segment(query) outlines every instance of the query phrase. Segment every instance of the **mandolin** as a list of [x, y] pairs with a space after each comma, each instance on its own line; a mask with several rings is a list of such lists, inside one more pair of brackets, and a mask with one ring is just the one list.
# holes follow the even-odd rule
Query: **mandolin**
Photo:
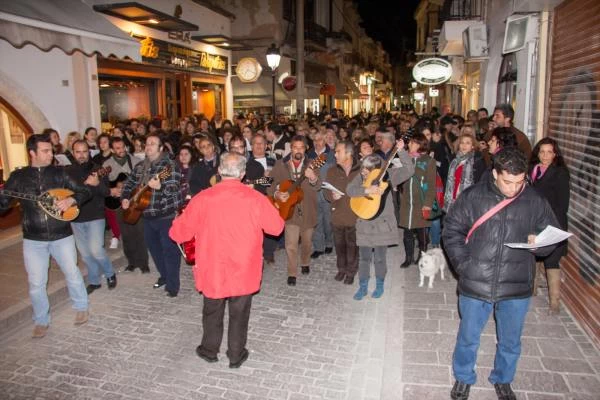
[[[58, 220], [69, 222], [75, 220], [78, 216], [80, 211], [77, 205], [73, 205], [66, 210], [62, 211], [56, 207], [55, 203], [61, 200], [74, 195], [74, 192], [68, 189], [62, 188], [48, 190], [39, 195], [18, 192], [0, 189], [0, 194], [9, 197], [37, 202], [38, 206], [49, 216]], [[106, 167], [94, 171], [99, 177], [110, 173], [111, 169], [110, 167]]]
[[[350, 206], [353, 212], [360, 218], [368, 221], [378, 215], [381, 207], [381, 199], [382, 195], [371, 194], [363, 196], [350, 198]], [[396, 154], [399, 150], [397, 146], [394, 147], [389, 155], [385, 160], [383, 168], [377, 168], [370, 171], [363, 184], [363, 187], [367, 188], [371, 186], [379, 186], [384, 193], [390, 184], [383, 179]]]
[[[279, 183], [278, 192], [286, 192], [289, 194], [289, 198], [285, 202], [277, 199], [275, 197], [269, 198], [273, 205], [277, 208], [282, 219], [287, 220], [293, 216], [295, 210], [295, 206], [303, 200], [303, 196], [304, 194], [301, 188], [301, 185], [305, 178], [304, 174], [297, 181], [289, 180], [284, 180]], [[322, 167], [326, 162], [327, 158], [327, 154], [322, 154], [310, 162], [308, 167], [316, 171]]]
[[[146, 183], [144, 186], [139, 186], [132, 191], [129, 207], [123, 212], [123, 221], [129, 224], [136, 224], [140, 218], [143, 212], [150, 204], [152, 195], [152, 191]], [[161, 171], [154, 176], [161, 181], [172, 174], [172, 167], [168, 165]]]

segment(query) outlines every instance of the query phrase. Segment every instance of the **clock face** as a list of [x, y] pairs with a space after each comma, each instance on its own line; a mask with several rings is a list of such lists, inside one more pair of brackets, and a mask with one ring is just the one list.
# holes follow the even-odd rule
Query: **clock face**
[[262, 72], [262, 68], [256, 59], [252, 58], [242, 58], [238, 63], [236, 69], [236, 73], [241, 82], [255, 82], [258, 78]]

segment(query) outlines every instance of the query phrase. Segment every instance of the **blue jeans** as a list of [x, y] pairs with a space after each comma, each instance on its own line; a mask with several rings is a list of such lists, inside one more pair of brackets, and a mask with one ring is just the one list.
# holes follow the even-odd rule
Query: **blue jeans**
[[317, 213], [318, 218], [317, 225], [314, 230], [312, 239], [313, 251], [318, 251], [323, 252], [327, 248], [333, 248], [333, 232], [331, 222], [331, 205], [324, 197], [321, 190], [317, 194], [317, 204], [318, 208]]
[[432, 224], [430, 228], [429, 228], [430, 240], [431, 245], [435, 246], [439, 246], [441, 241], [441, 230], [442, 232], [441, 223], [442, 217], [430, 221], [432, 222]]
[[169, 234], [169, 230], [175, 217], [165, 217], [156, 219], [144, 219], [144, 236], [146, 244], [154, 262], [160, 274], [160, 277], [164, 279], [166, 284], [165, 289], [170, 292], [178, 292], [180, 288], [180, 270], [181, 254], [175, 242], [170, 239]]
[[88, 274], [88, 284], [99, 285], [101, 281], [101, 272], [107, 279], [115, 275], [114, 270], [111, 262], [105, 250], [104, 245], [105, 219], [92, 220], [92, 221], [77, 223], [71, 223], [76, 245], [87, 268]]
[[492, 312], [494, 312], [497, 328], [497, 346], [494, 367], [488, 379], [492, 384], [501, 383], [512, 383], [521, 351], [521, 336], [530, 301], [530, 298], [504, 300], [492, 303], [460, 295], [459, 300], [459, 310], [461, 318], [456, 344], [453, 356], [453, 368], [455, 379], [467, 384], [475, 384], [477, 376], [474, 369], [482, 331]]
[[53, 241], [39, 241], [23, 239], [23, 251], [25, 267], [28, 275], [29, 293], [33, 310], [33, 318], [35, 325], [50, 325], [49, 303], [47, 293], [49, 259], [50, 255], [55, 259], [65, 277], [68, 290], [74, 309], [78, 311], [84, 311], [88, 309], [88, 298], [83, 279], [77, 265], [77, 256], [73, 235], [62, 239]]

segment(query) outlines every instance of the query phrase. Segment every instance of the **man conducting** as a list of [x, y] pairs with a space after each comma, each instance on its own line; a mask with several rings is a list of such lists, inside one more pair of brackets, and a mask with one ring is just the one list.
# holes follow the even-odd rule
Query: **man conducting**
[[173, 240], [180, 243], [196, 238], [196, 264], [193, 269], [197, 290], [204, 294], [203, 315], [203, 338], [196, 350], [198, 356], [208, 362], [217, 362], [223, 334], [223, 321], [225, 305], [229, 303], [228, 349], [226, 353], [230, 361], [229, 368], [239, 368], [249, 356], [246, 346], [252, 295], [259, 290], [262, 277], [262, 250], [263, 234], [279, 235], [283, 229], [284, 223], [277, 211], [264, 195], [240, 182], [246, 171], [246, 158], [238, 153], [223, 153], [218, 170], [222, 182], [201, 192], [192, 199], [182, 215], [175, 219], [169, 233]]
[[468, 400], [470, 386], [476, 382], [475, 365], [482, 331], [493, 311], [496, 320], [497, 344], [494, 366], [488, 379], [494, 386], [499, 400], [517, 400], [510, 386], [514, 378], [521, 349], [521, 335], [533, 290], [533, 279], [535, 275], [535, 256], [549, 254], [554, 246], [548, 246], [533, 251], [506, 247], [504, 243], [525, 242], [534, 243], [536, 236], [549, 225], [558, 226], [557, 221], [547, 201], [532, 187], [526, 186], [527, 160], [521, 151], [515, 148], [505, 148], [494, 157], [494, 168], [489, 180], [469, 188], [462, 193], [446, 216], [443, 237], [446, 251], [458, 275], [459, 309], [461, 318], [452, 363], [456, 382], [451, 392], [451, 398], [455, 400]]

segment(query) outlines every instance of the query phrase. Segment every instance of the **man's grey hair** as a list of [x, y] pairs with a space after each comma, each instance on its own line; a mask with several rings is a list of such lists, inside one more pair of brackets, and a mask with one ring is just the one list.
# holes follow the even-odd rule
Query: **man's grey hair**
[[220, 164], [218, 168], [219, 175], [223, 178], [230, 178], [241, 179], [245, 175], [246, 169], [246, 159], [244, 156], [234, 152], [224, 152], [220, 158]]
[[387, 140], [392, 143], [395, 143], [395, 136], [392, 132], [386, 131], [379, 131], [376, 133], [379, 133], [382, 140]]
[[380, 156], [372, 154], [367, 156], [363, 159], [361, 163], [361, 167], [370, 171], [376, 168], [380, 168], [383, 164], [383, 160]]
[[352, 157], [355, 153], [355, 149], [354, 145], [351, 141], [346, 140], [338, 142], [336, 146], [340, 146], [340, 145], [344, 146], [344, 149], [346, 153], [352, 155]]

